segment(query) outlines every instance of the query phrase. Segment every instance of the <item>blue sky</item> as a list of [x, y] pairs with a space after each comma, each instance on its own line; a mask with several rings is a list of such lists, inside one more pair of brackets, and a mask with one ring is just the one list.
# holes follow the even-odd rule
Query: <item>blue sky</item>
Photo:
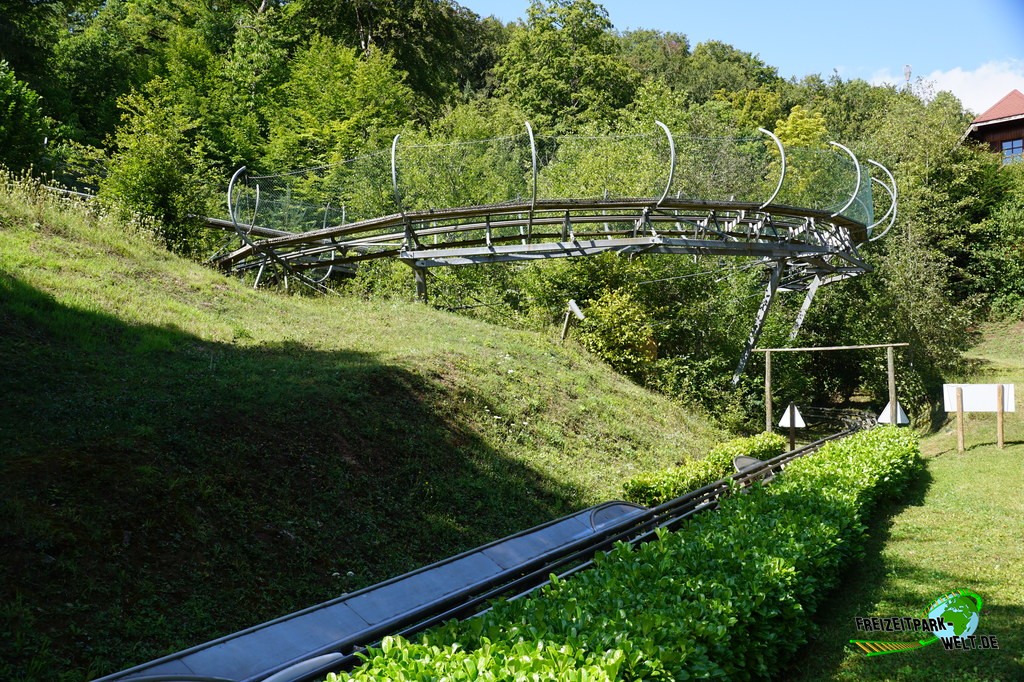
[[[960, 2], [903, 0], [857, 0], [853, 2], [830, 0], [778, 0], [769, 3], [752, 0], [606, 0], [602, 3], [617, 29], [650, 28], [687, 34], [692, 46], [709, 38], [724, 41], [742, 50], [755, 53], [787, 78], [815, 73], [828, 77], [836, 69], [843, 78], [861, 78], [877, 83], [903, 81], [904, 65], [912, 65], [913, 78], [932, 82], [937, 90], [951, 90], [976, 114], [988, 108], [1014, 87], [1024, 91], [1024, 0], [969, 0]], [[481, 16], [493, 15], [508, 23], [524, 16], [530, 0], [456, 0]]]

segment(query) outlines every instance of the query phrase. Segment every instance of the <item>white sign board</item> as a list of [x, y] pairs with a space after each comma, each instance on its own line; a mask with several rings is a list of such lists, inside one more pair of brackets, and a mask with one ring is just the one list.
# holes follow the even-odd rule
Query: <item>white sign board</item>
[[568, 302], [568, 306], [570, 311], [577, 319], [582, 320], [586, 319], [584, 315], [579, 308], [575, 300], [571, 299]]
[[784, 427], [805, 428], [805, 423], [797, 408], [794, 404], [791, 404], [786, 411], [779, 423], [779, 427]]
[[[956, 388], [962, 389], [963, 401], [963, 411], [968, 412], [997, 412], [997, 396], [998, 384], [943, 384], [944, 411], [948, 412], [956, 412]], [[1015, 412], [1014, 384], [1004, 384], [1004, 391], [1003, 412]]]

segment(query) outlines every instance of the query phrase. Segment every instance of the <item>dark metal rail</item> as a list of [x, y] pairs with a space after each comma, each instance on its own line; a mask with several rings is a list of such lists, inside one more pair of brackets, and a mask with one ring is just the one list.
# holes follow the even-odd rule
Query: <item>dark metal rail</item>
[[[766, 482], [793, 460], [814, 452], [827, 442], [850, 435], [860, 428], [851, 427], [770, 459], [745, 467], [741, 471], [683, 495], [609, 527], [605, 532], [583, 541], [566, 546], [561, 555], [530, 569], [524, 567], [524, 574], [516, 579], [479, 594], [403, 629], [381, 634], [402, 636], [408, 638], [453, 618], [463, 619], [483, 614], [490, 608], [479, 608], [499, 598], [516, 599], [526, 596], [551, 582], [551, 575], [563, 579], [593, 566], [595, 553], [609, 549], [620, 541], [638, 545], [656, 539], [658, 529], [674, 530], [687, 520], [699, 513], [717, 508], [719, 500], [734, 483], [744, 489], [758, 482]], [[352, 668], [360, 662], [359, 655], [369, 647], [380, 643], [377, 639], [340, 656], [326, 657], [316, 667], [292, 676], [268, 679], [263, 682], [311, 682], [322, 679], [328, 673]]]

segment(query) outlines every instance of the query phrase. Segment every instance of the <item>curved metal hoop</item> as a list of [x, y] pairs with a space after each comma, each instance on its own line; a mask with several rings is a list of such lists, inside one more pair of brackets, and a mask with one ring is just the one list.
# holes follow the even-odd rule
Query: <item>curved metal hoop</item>
[[895, 224], [897, 217], [898, 189], [896, 181], [892, 173], [883, 165], [873, 160], [867, 159], [869, 163], [881, 169], [888, 177], [891, 183], [891, 187], [873, 177], [872, 179], [884, 188], [889, 194], [892, 201], [889, 209], [881, 219], [867, 228], [869, 235], [874, 228], [888, 217], [890, 217], [889, 225], [879, 235], [868, 238], [868, 242], [872, 242], [882, 238], [888, 233]]
[[[248, 232], [243, 231], [238, 221], [238, 217], [235, 208], [235, 203], [233, 199], [234, 187], [239, 177], [247, 171], [247, 167], [243, 165], [233, 174], [228, 186], [227, 193], [228, 211], [230, 219], [236, 232], [243, 241], [251, 248], [256, 249], [255, 244], [249, 239]], [[248, 224], [251, 228], [255, 223], [255, 219], [259, 208], [260, 194], [260, 187], [256, 184], [256, 197], [252, 215], [249, 220]]]
[[[260, 270], [261, 275], [267, 264], [272, 261], [281, 267], [284, 271], [310, 287], [322, 292], [331, 291], [318, 282], [295, 270], [292, 266], [279, 256], [272, 246], [268, 246], [264, 249], [250, 238], [248, 233], [240, 227], [232, 198], [235, 185], [239, 177], [247, 171], [247, 167], [242, 165], [233, 175], [229, 183], [227, 191], [228, 211], [232, 224], [237, 234], [252, 252], [262, 254], [263, 260]], [[250, 228], [254, 225], [259, 206], [260, 185], [256, 184], [256, 201], [249, 223]], [[254, 287], [259, 285], [260, 275], [258, 275]]]
[[[309, 275], [311, 280], [319, 284], [329, 279], [334, 269], [333, 261], [335, 257], [335, 249], [321, 253], [317, 258], [324, 259], [325, 255], [327, 260], [333, 263], [328, 265], [325, 272], [320, 277], [316, 277], [311, 274]], [[328, 228], [328, 215], [330, 208], [330, 201], [328, 201], [324, 209], [323, 229]]]
[[234, 209], [233, 194], [234, 185], [241, 174], [242, 174], [248, 169], [244, 165], [237, 169], [230, 179], [227, 191], [227, 205], [229, 217], [237, 229], [237, 222]]
[[860, 164], [858, 159], [850, 149], [843, 145], [830, 140], [829, 144], [839, 148], [848, 154], [853, 161], [857, 172], [856, 186], [850, 198], [844, 206], [832, 214], [832, 218], [842, 214], [854, 203], [859, 192], [862, 179]]
[[763, 128], [758, 128], [759, 132], [767, 135], [772, 138], [779, 150], [781, 157], [781, 171], [779, 180], [776, 188], [774, 192], [767, 201], [760, 205], [758, 210], [762, 210], [767, 206], [772, 203], [781, 190], [785, 180], [786, 170], [786, 156], [784, 147], [780, 139], [773, 133]]
[[538, 153], [534, 133], [531, 125], [529, 121], [524, 121], [527, 131], [531, 147], [532, 167], [532, 196], [527, 229], [528, 239], [532, 234], [533, 217], [536, 205], [537, 197], [538, 169]]
[[655, 124], [661, 128], [668, 139], [670, 147], [670, 167], [668, 176], [668, 180], [663, 193], [655, 206], [658, 207], [665, 201], [670, 191], [674, 179], [674, 175], [676, 164], [676, 149], [674, 139], [670, 130], [665, 124], [655, 119]]
[[397, 149], [400, 133], [394, 137], [391, 149], [391, 171], [394, 195], [396, 203], [396, 206], [401, 213], [402, 211], [402, 206], [401, 197], [398, 184], [397, 161]]

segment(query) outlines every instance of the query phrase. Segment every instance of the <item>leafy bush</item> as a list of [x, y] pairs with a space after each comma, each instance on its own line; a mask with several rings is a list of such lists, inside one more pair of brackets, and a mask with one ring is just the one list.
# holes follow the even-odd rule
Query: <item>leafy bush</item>
[[583, 679], [610, 679], [766, 678], [806, 640], [811, 616], [824, 593], [836, 583], [841, 565], [862, 551], [866, 517], [878, 499], [899, 493], [921, 463], [915, 434], [885, 426], [828, 444], [814, 455], [793, 462], [774, 484], [723, 499], [719, 511], [694, 518], [676, 532], [660, 532], [656, 540], [637, 547], [620, 542], [611, 552], [596, 556], [596, 567], [565, 580], [554, 579], [537, 597], [499, 603], [484, 615], [464, 622], [452, 621], [425, 634], [418, 643], [392, 637], [365, 655], [366, 664], [350, 674], [330, 675], [330, 682], [348, 679]]
[[0, 61], [0, 163], [15, 171], [24, 170], [41, 157], [46, 129], [45, 122], [41, 109], [41, 97], [24, 82], [18, 79], [6, 61]]
[[100, 194], [119, 208], [124, 217], [142, 216], [157, 220], [155, 231], [168, 249], [182, 255], [205, 256], [213, 245], [211, 233], [203, 228], [195, 216], [209, 215], [212, 198], [206, 180], [212, 173], [205, 151], [206, 143], [196, 131], [197, 124], [161, 91], [158, 81], [153, 81], [148, 97], [135, 93], [124, 97], [119, 102], [126, 112], [123, 123], [116, 135], [117, 150], [109, 164], [109, 173], [101, 188]]
[[657, 352], [648, 311], [628, 292], [610, 290], [586, 308], [586, 318], [581, 322], [577, 336], [583, 346], [603, 359], [619, 372], [638, 379], [642, 377], [645, 369], [656, 357]]
[[767, 460], [784, 452], [786, 441], [780, 434], [766, 432], [751, 437], [734, 439], [716, 446], [702, 459], [691, 460], [676, 468], [659, 472], [642, 474], [628, 481], [624, 486], [624, 496], [629, 501], [650, 506], [657, 505], [725, 477], [731, 472], [733, 458], [745, 455]]
[[[569, 646], [539, 641], [522, 641], [510, 645], [495, 644], [483, 638], [473, 650], [466, 650], [458, 645], [411, 647], [401, 638], [388, 637], [383, 640], [380, 647], [361, 669], [355, 671], [348, 679], [361, 680], [417, 680], [442, 679], [454, 682], [462, 681], [547, 680], [554, 682], [610, 682], [616, 678], [622, 658], [618, 650], [595, 656]], [[329, 674], [328, 681], [342, 679]]]

